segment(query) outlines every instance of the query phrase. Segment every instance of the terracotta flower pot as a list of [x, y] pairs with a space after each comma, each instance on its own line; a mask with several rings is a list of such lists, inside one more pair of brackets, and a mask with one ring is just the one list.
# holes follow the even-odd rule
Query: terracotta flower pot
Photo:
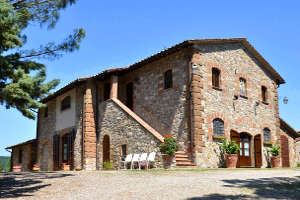
[[226, 167], [229, 168], [236, 168], [238, 159], [238, 155], [236, 154], [226, 154]]
[[271, 167], [274, 168], [279, 168], [280, 166], [280, 156], [272, 156], [271, 159]]
[[22, 167], [20, 166], [13, 166], [13, 172], [21, 172]]
[[62, 170], [65, 171], [70, 171], [70, 165], [64, 164], [62, 166]]
[[169, 156], [171, 155], [166, 154], [162, 154], [163, 162], [163, 167], [166, 169], [174, 168], [176, 165], [175, 159], [175, 155]]

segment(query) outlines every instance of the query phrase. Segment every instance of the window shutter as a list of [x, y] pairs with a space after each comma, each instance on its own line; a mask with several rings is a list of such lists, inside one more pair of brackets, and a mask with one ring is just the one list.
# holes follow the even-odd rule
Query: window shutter
[[67, 138], [68, 150], [68, 163], [70, 166], [72, 170], [74, 166], [74, 143], [76, 135], [76, 131], [73, 129], [71, 133], [69, 133], [67, 137], [68, 139]]
[[54, 135], [53, 138], [53, 158], [54, 170], [58, 170], [59, 168], [59, 135]]

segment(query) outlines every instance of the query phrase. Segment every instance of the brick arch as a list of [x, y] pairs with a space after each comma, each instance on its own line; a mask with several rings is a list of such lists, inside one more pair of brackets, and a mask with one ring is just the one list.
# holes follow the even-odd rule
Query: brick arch
[[224, 135], [226, 139], [230, 138], [230, 130], [228, 128], [228, 121], [224, 114], [220, 113], [212, 113], [214, 114], [207, 115], [206, 120], [207, 118], [207, 122], [209, 126], [208, 131], [209, 141], [212, 142], [213, 140], [213, 121], [214, 119], [218, 119], [218, 118], [222, 120], [224, 123]]

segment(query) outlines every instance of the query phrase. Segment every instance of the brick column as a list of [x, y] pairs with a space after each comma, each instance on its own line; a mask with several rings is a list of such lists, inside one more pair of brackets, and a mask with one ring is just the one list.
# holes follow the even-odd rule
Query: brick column
[[205, 146], [204, 137], [205, 133], [203, 128], [204, 118], [204, 99], [203, 80], [200, 71], [201, 64], [199, 64], [201, 54], [199, 53], [194, 53], [192, 57], [191, 64], [191, 89], [190, 87], [191, 95], [191, 119], [192, 141], [193, 147], [192, 151], [195, 157], [195, 161], [198, 165], [200, 161], [196, 158], [198, 153], [202, 153]]
[[118, 98], [118, 76], [112, 76], [111, 79], [111, 85], [110, 98]]
[[87, 85], [84, 97], [83, 119], [84, 137], [84, 166], [83, 166], [85, 170], [95, 170], [96, 168], [96, 135], [95, 116], [95, 112], [96, 110], [94, 106], [93, 107], [93, 102], [95, 102], [95, 85], [90, 80], [87, 84]]

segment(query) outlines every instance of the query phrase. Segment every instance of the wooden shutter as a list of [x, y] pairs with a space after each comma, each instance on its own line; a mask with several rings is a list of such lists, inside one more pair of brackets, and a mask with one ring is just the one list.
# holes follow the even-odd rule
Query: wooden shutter
[[69, 164], [71, 169], [75, 168], [74, 167], [74, 142], [76, 134], [75, 130], [71, 130], [73, 131], [67, 135], [67, 139], [68, 153], [68, 164]]
[[53, 138], [53, 162], [54, 170], [59, 170], [59, 135], [54, 135]]

